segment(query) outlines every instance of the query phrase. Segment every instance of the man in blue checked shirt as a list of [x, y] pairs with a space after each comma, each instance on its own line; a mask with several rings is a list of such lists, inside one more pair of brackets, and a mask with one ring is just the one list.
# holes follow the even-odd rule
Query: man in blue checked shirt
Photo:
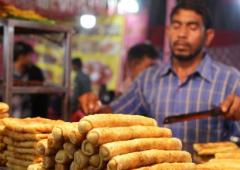
[[117, 100], [113, 102], [110, 106], [103, 106], [98, 102], [98, 98], [92, 94], [88, 94], [79, 99], [86, 113], [107, 112], [137, 114], [148, 116], [154, 118], [158, 121], [159, 126], [163, 126], [162, 121], [168, 116], [211, 109], [216, 106], [220, 106], [223, 112], [226, 112], [221, 116], [184, 122], [176, 123], [166, 126], [172, 129], [174, 136], [179, 138], [186, 143], [217, 141], [227, 140], [231, 136], [240, 136], [240, 75], [239, 71], [232, 67], [225, 65], [213, 60], [206, 50], [214, 37], [214, 31], [211, 18], [206, 7], [198, 3], [185, 2], [179, 4], [172, 10], [171, 17], [171, 23], [167, 31], [169, 36], [171, 51], [171, 62], [166, 65], [160, 65], [149, 69], [142, 73], [133, 83], [129, 90]]

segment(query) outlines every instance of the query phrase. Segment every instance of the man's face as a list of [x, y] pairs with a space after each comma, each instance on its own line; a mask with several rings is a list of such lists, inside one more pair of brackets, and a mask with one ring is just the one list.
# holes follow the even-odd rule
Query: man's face
[[202, 50], [205, 45], [206, 36], [206, 32], [203, 21], [202, 17], [194, 11], [181, 9], [173, 16], [171, 23], [168, 33], [170, 42], [170, 47], [174, 58], [178, 60], [187, 61], [191, 60], [197, 56]]
[[24, 66], [30, 66], [32, 63], [32, 53], [29, 53], [22, 56], [22, 62]]

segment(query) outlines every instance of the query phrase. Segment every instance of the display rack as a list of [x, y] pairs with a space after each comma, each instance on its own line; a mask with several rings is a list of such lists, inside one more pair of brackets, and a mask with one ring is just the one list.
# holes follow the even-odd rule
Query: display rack
[[[72, 29], [61, 25], [51, 25], [37, 22], [20, 20], [12, 19], [2, 19], [0, 22], [0, 30], [3, 37], [3, 82], [2, 86], [3, 94], [3, 101], [10, 105], [10, 112], [11, 110], [11, 106], [12, 94], [16, 93], [20, 94], [35, 93], [59, 93], [64, 94], [63, 105], [63, 113], [62, 118], [67, 121], [68, 117], [68, 108], [70, 92], [70, 78], [71, 46], [71, 39]], [[63, 69], [64, 67], [63, 76], [63, 85], [61, 86], [18, 86], [13, 86], [13, 56], [14, 40], [14, 36], [21, 34], [31, 34], [35, 35], [54, 34], [64, 34], [62, 42], [64, 50], [64, 56]]]

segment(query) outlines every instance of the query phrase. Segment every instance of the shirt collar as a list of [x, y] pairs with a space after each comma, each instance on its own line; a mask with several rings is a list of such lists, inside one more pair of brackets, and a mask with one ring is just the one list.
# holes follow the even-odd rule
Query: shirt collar
[[[211, 65], [212, 61], [209, 55], [209, 54], [206, 53], [202, 61], [193, 74], [198, 74], [203, 78], [210, 82], [212, 81], [212, 70]], [[171, 62], [168, 63], [163, 67], [161, 72], [161, 76], [165, 76], [169, 74], [170, 72], [174, 72], [172, 66]]]

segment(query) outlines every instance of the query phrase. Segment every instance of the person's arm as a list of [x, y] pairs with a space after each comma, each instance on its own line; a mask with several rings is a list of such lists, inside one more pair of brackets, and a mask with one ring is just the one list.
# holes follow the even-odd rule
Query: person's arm
[[88, 114], [91, 113], [113, 113], [111, 112], [117, 113], [146, 114], [146, 104], [144, 101], [142, 91], [140, 86], [141, 84], [141, 78], [138, 78], [137, 80], [133, 82], [128, 91], [121, 96], [116, 100], [109, 105], [102, 105], [98, 97], [98, 96], [93, 93], [87, 93], [79, 97], [79, 102], [84, 112]]
[[233, 84], [233, 86], [231, 94], [227, 96], [225, 100], [222, 102], [220, 106], [222, 110], [225, 114], [224, 113], [225, 118], [233, 120], [240, 120], [240, 81], [238, 78]]

